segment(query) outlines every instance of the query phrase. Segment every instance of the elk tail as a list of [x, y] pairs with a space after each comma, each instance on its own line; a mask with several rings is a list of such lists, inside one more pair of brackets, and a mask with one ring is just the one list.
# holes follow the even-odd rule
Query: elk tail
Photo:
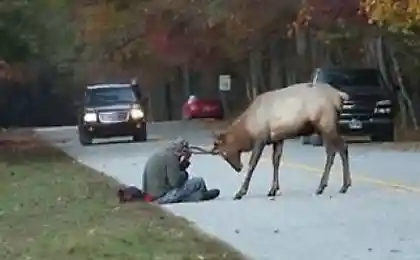
[[341, 99], [341, 101], [346, 101], [350, 99], [349, 95], [347, 93], [340, 91], [338, 91], [339, 95]]

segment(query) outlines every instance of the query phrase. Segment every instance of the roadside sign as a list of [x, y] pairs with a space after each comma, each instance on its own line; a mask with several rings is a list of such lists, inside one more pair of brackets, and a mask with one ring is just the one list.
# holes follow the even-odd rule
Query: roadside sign
[[230, 75], [220, 75], [219, 78], [219, 90], [222, 91], [230, 91], [231, 89], [231, 79]]

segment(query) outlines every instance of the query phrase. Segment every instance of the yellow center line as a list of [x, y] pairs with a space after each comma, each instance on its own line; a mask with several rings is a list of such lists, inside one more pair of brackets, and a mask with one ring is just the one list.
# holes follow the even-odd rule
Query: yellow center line
[[[359, 180], [368, 183], [374, 184], [385, 187], [394, 189], [398, 191], [413, 192], [420, 193], [420, 187], [415, 186], [411, 186], [399, 183], [388, 181], [381, 180], [374, 178], [366, 177], [366, 174], [356, 173], [358, 174], [352, 174], [352, 178], [355, 180]], [[323, 173], [323, 169], [311, 166], [306, 164], [289, 161], [282, 161], [281, 164], [287, 166], [304, 170], [320, 175]], [[270, 158], [263, 155], [261, 158], [261, 162], [271, 162]]]
[[[414, 192], [420, 193], [420, 187], [410, 186], [399, 183], [385, 181], [377, 179], [364, 176], [366, 174], [359, 174], [358, 172], [357, 176], [352, 176], [353, 179], [362, 181], [382, 186], [389, 188], [395, 189], [399, 191]], [[287, 166], [305, 170], [320, 175], [323, 173], [323, 169], [315, 167], [305, 164], [288, 161], [286, 162], [283, 161], [281, 164]], [[271, 160], [267, 158], [262, 158], [262, 161], [267, 162]]]

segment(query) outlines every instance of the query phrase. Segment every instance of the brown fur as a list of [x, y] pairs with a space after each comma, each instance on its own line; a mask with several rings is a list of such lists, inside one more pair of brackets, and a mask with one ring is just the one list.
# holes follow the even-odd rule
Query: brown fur
[[[270, 96], [271, 92], [267, 92], [259, 96], [225, 131], [216, 135], [213, 146], [213, 153], [219, 154], [238, 172], [242, 170], [241, 153], [252, 151], [246, 178], [240, 189], [234, 197], [238, 200], [247, 193], [251, 177], [256, 166], [259, 160], [263, 149], [265, 145], [273, 145], [273, 163], [274, 171], [272, 184], [268, 196], [274, 196], [279, 189], [278, 172], [279, 164], [282, 153], [284, 140], [301, 136], [307, 136], [316, 133], [320, 134], [324, 140], [327, 157], [323, 175], [321, 181], [317, 190], [317, 194], [321, 194], [327, 185], [331, 168], [336, 152], [339, 152], [342, 159], [343, 167], [343, 185], [340, 192], [345, 193], [351, 185], [351, 181], [348, 163], [348, 154], [347, 147], [337, 130], [337, 122], [339, 113], [341, 109], [343, 100], [348, 98], [345, 93], [338, 93], [326, 86], [319, 87], [327, 87], [327, 91], [320, 90], [316, 90], [326, 101], [331, 100], [331, 105], [323, 106], [313, 106], [317, 112], [314, 118], [314, 113], [310, 114], [295, 115], [298, 120], [295, 125], [289, 123], [286, 128], [279, 125], [273, 129], [263, 128], [265, 132], [258, 132], [258, 134], [251, 134], [247, 127], [247, 121], [248, 117], [256, 116], [253, 110], [258, 109], [260, 105], [267, 101], [273, 101]], [[299, 97], [300, 93], [286, 92]], [[257, 119], [251, 122], [259, 122]], [[276, 95], [280, 96], [277, 91]]]

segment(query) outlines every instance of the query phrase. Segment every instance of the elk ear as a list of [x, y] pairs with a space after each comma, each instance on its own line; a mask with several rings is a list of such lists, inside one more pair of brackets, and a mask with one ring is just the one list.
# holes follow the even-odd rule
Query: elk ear
[[223, 142], [226, 136], [226, 133], [224, 132], [212, 132], [212, 135], [214, 139], [218, 140]]

